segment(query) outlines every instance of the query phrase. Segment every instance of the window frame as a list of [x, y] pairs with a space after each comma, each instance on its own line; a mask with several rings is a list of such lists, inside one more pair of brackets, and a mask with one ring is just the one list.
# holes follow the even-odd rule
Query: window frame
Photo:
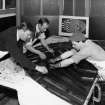
[[4, 0], [2, 0], [2, 9], [1, 7], [0, 11], [5, 10], [12, 9], [16, 9], [16, 7], [14, 8], [10, 8], [6, 9], [6, 1]]
[[0, 9], [0, 18], [12, 16], [16, 16], [16, 7], [14, 8], [7, 8], [6, 10], [6, 7], [5, 0], [2, 0], [2, 9]]

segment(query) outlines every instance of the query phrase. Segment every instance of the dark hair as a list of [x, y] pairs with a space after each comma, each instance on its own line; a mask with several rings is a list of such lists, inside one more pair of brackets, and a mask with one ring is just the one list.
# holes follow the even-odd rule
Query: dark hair
[[28, 30], [29, 29], [30, 31], [34, 31], [32, 30], [34, 29], [31, 23], [24, 21], [16, 28], [21, 29], [26, 26]]
[[39, 24], [43, 25], [43, 23], [45, 23], [49, 24], [50, 23], [48, 19], [46, 18], [40, 18], [38, 21]]
[[31, 31], [34, 31], [34, 28], [32, 24], [28, 22], [27, 24], [27, 28]]
[[81, 42], [85, 43], [88, 39], [89, 38], [84, 38], [86, 39], [79, 41], [75, 41], [79, 43], [80, 42]]
[[86, 39], [82, 40], [83, 43], [87, 41], [88, 39], [89, 38], [84, 38]]
[[26, 22], [22, 22], [19, 26], [16, 27], [19, 29], [21, 29], [26, 26], [27, 28], [27, 23]]

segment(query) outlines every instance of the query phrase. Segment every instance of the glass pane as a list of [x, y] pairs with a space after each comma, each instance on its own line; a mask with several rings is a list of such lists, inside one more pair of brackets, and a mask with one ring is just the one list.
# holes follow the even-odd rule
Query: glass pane
[[0, 0], [0, 9], [2, 9], [2, 0]]
[[6, 9], [11, 8], [16, 8], [16, 0], [5, 0], [5, 3]]

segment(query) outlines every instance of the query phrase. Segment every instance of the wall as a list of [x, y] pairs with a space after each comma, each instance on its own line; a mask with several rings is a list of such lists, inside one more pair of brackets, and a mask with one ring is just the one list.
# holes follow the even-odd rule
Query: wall
[[[16, 25], [16, 16], [11, 16], [7, 17], [4, 17], [0, 18], [0, 32], [3, 31], [8, 28]], [[1, 15], [0, 14], [0, 16], [1, 16]]]
[[0, 32], [3, 31], [8, 28], [12, 26], [16, 26], [16, 9], [15, 8], [13, 9], [1, 9], [0, 12]]
[[[65, 0], [65, 1], [64, 5], [63, 4], [64, 1], [62, 0], [29, 0], [31, 1], [27, 0], [22, 0], [22, 11], [21, 16], [22, 14], [22, 19], [25, 19], [29, 21], [34, 25], [36, 24], [38, 19], [43, 16], [46, 17], [50, 20], [50, 27], [49, 29], [51, 30], [51, 34], [58, 35], [59, 18], [59, 15], [62, 15], [63, 13], [64, 10], [64, 14], [67, 15], [68, 15], [68, 12], [70, 16], [71, 15], [73, 14], [71, 8], [72, 10], [72, 7], [73, 3], [72, 5], [73, 0]], [[68, 6], [64, 6], [65, 4], [68, 4]]]
[[85, 0], [74, 0], [75, 2], [75, 14], [73, 15], [78, 16], [85, 16]]
[[58, 35], [59, 15], [64, 15], [85, 16], [89, 16], [90, 20], [89, 28], [89, 35], [91, 39], [105, 39], [105, 29], [104, 31], [105, 23], [104, 25], [105, 17], [105, 11], [104, 13], [105, 7], [105, 0], [73, 0], [41, 0], [21, 0], [22, 8], [21, 14], [22, 18], [28, 20], [29, 22], [30, 20], [33, 25], [36, 24], [38, 19], [43, 16], [47, 17], [50, 21], [50, 29], [52, 33], [53, 34]]
[[90, 16], [90, 37], [91, 39], [95, 39], [98, 40], [96, 39], [105, 40], [105, 0], [91, 0]]
[[[43, 0], [43, 4], [42, 5], [42, 0], [22, 0], [22, 19], [20, 20], [25, 20], [30, 21], [35, 27], [35, 25], [40, 17], [43, 16], [47, 17], [50, 21], [51, 23], [50, 24], [55, 21], [56, 21], [57, 17], [56, 15], [58, 14], [58, 10], [56, 5], [54, 8], [55, 8], [53, 11], [52, 6], [56, 4], [54, 4], [55, 2], [55, 0], [50, 3], [49, 0]], [[56, 32], [53, 28], [52, 32], [56, 33]], [[45, 8], [47, 7], [50, 9]], [[55, 14], [54, 12], [55, 9]]]
[[0, 32], [8, 28], [9, 27], [16, 25], [16, 7], [15, 9], [16, 5], [16, 1], [19, 1], [17, 0], [8, 0], [8, 2], [4, 1], [6, 0], [1, 0], [0, 4], [1, 2], [0, 15]]
[[68, 15], [72, 16], [73, 14], [73, 0], [64, 0], [64, 8], [63, 15]]
[[90, 17], [90, 37], [91, 39], [100, 40], [105, 40], [105, 17], [103, 16], [104, 17], [100, 16], [93, 16], [95, 17]]

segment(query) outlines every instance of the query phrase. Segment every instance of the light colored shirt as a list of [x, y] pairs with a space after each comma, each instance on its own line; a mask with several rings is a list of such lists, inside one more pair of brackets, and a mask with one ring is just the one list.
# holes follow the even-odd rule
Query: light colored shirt
[[45, 33], [43, 31], [41, 34], [38, 26], [38, 23], [36, 26], [36, 30], [35, 35], [36, 37], [36, 33], [40, 33], [38, 37], [38, 39], [45, 39], [46, 37]]
[[17, 29], [17, 41], [19, 41], [19, 31]]
[[17, 41], [19, 41], [21, 35], [25, 34], [24, 30], [21, 29], [17, 29]]

